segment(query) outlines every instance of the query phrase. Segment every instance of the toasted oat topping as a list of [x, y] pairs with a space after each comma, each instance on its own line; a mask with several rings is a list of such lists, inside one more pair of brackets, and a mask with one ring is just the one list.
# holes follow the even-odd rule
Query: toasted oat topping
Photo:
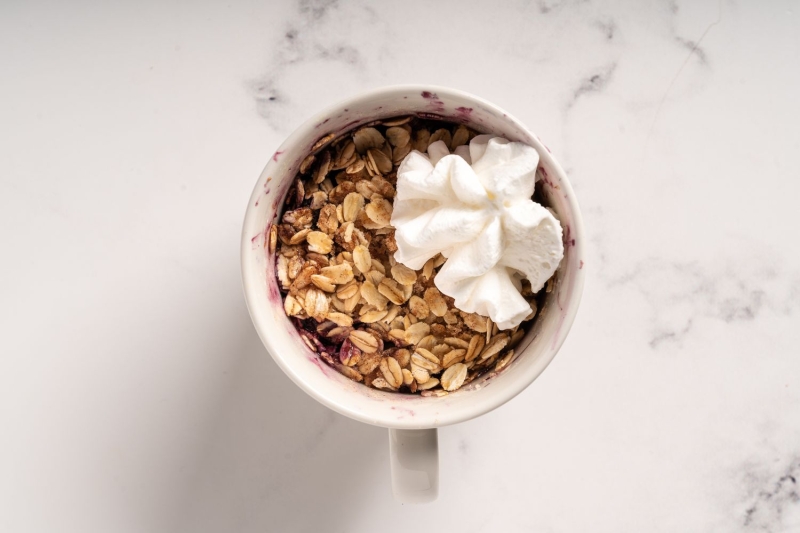
[[[522, 293], [531, 303], [531, 313], [520, 327], [501, 332], [487, 317], [459, 311], [434, 285], [435, 276], [446, 259], [440, 255], [428, 261], [422, 269], [416, 271], [394, 261], [393, 254], [397, 250], [391, 220], [397, 168], [410, 150], [426, 151], [429, 144], [442, 139], [451, 149], [468, 143], [477, 133], [462, 125], [421, 120], [413, 117], [399, 117], [371, 123], [336, 138], [332, 134], [321, 139], [301, 164], [280, 220], [269, 228], [268, 251], [276, 255], [276, 276], [283, 295], [285, 313], [293, 319], [305, 343], [332, 367], [350, 379], [381, 390], [441, 397], [462, 387], [483, 374], [494, 375], [513, 362], [514, 349], [541, 307], [523, 279]], [[545, 291], [553, 290], [550, 282]]]

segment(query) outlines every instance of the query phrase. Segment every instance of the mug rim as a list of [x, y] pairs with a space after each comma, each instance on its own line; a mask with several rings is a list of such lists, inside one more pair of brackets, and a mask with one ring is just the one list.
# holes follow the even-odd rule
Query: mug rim
[[[535, 373], [511, 386], [502, 388], [483, 401], [475, 403], [469, 411], [459, 416], [443, 416], [432, 423], [422, 423], [418, 421], [378, 420], [350, 406], [337, 403], [308, 383], [281, 355], [276, 353], [267, 334], [270, 321], [255, 306], [253, 292], [259, 287], [254, 273], [248, 271], [247, 255], [251, 247], [251, 235], [257, 213], [254, 207], [261, 193], [261, 183], [268, 170], [273, 166], [274, 160], [270, 159], [255, 184], [243, 221], [240, 252], [242, 286], [249, 314], [264, 347], [281, 369], [292, 381], [313, 398], [329, 408], [352, 419], [382, 427], [402, 429], [441, 427], [466, 421], [490, 412], [508, 402], [528, 387], [550, 364], [566, 339], [576, 316], [582, 296], [586, 273], [581, 269], [575, 271], [571, 292], [561, 323], [566, 333], [554, 342], [546, 358]], [[342, 109], [357, 105], [363, 100], [425, 91], [469, 100], [503, 115], [504, 120], [528, 134], [535, 142], [535, 147], [541, 154], [546, 151], [551, 162], [550, 167], [558, 173], [559, 185], [565, 193], [571, 216], [570, 224], [575, 234], [581, 237], [573, 241], [574, 253], [584, 258], [584, 229], [581, 211], [571, 185], [563, 169], [538, 136], [506, 110], [474, 94], [444, 86], [413, 84], [401, 84], [382, 87], [359, 93], [313, 114], [294, 129], [278, 147], [276, 153], [284, 152], [307, 135], [307, 131]]]

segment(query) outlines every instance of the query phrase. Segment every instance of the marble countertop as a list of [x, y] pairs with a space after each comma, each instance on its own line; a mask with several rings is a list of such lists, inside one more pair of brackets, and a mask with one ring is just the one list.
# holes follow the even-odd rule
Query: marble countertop
[[[784, 532], [800, 530], [800, 208], [800, 104], [800, 11], [794, 2], [689, 1], [617, 2], [520, 1], [497, 3], [304, 0], [299, 2], [19, 2], [0, 5], [0, 239], [3, 277], [0, 283], [0, 530], [7, 532], [401, 532], [416, 529], [473, 532]], [[527, 123], [562, 161], [581, 203], [588, 233], [587, 281], [582, 306], [569, 339], [545, 374], [513, 401], [484, 417], [440, 430], [441, 496], [430, 506], [402, 506], [391, 498], [386, 431], [335, 415], [296, 388], [265, 352], [251, 325], [241, 292], [238, 251], [243, 211], [259, 173], [281, 140], [315, 111], [366, 89], [397, 83], [427, 83], [461, 88], [494, 102]]]

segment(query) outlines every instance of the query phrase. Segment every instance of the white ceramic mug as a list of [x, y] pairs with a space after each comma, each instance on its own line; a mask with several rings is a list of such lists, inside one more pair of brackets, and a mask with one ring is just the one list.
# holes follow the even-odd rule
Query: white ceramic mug
[[[394, 494], [401, 502], [423, 502], [435, 499], [438, 492], [438, 445], [436, 428], [469, 420], [495, 409], [514, 397], [539, 376], [553, 358], [565, 339], [576, 314], [583, 287], [584, 232], [577, 202], [563, 170], [538, 138], [517, 120], [498, 107], [478, 97], [449, 88], [426, 86], [392, 86], [360, 95], [315, 115], [294, 131], [269, 160], [256, 185], [246, 212], [242, 236], [241, 255], [244, 292], [252, 320], [261, 339], [274, 360], [295, 383], [318, 401], [341, 414], [366, 423], [389, 428], [392, 481]], [[445, 397], [429, 397], [380, 391], [352, 381], [324, 363], [303, 341], [285, 314], [275, 275], [275, 260], [268, 250], [268, 227], [278, 220], [285, 197], [300, 164], [318, 140], [332, 133], [336, 135], [373, 120], [409, 114], [463, 123], [481, 132], [488, 132], [531, 145], [539, 152], [541, 180], [535, 186], [543, 189], [547, 203], [556, 213], [564, 229], [565, 255], [556, 275], [556, 282], [532, 328], [517, 347], [515, 359], [499, 373], [488, 373]]]

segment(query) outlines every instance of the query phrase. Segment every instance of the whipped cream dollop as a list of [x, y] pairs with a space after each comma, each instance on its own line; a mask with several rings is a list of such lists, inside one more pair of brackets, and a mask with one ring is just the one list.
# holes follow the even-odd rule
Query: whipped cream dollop
[[556, 270], [563, 256], [562, 231], [560, 223], [546, 208], [532, 200], [539, 157], [535, 149], [525, 144], [490, 135], [478, 135], [466, 146], [458, 146], [452, 155], [443, 140], [432, 143], [426, 155], [418, 151], [411, 151], [399, 167], [391, 223], [394, 227], [397, 246], [395, 260], [415, 270], [423, 267], [427, 260], [441, 253], [447, 259], [433, 281], [442, 293], [453, 298], [457, 309], [490, 317], [501, 329], [509, 329], [521, 323], [531, 313], [531, 307], [519, 292], [521, 277], [528, 278], [534, 292], [538, 292]]

